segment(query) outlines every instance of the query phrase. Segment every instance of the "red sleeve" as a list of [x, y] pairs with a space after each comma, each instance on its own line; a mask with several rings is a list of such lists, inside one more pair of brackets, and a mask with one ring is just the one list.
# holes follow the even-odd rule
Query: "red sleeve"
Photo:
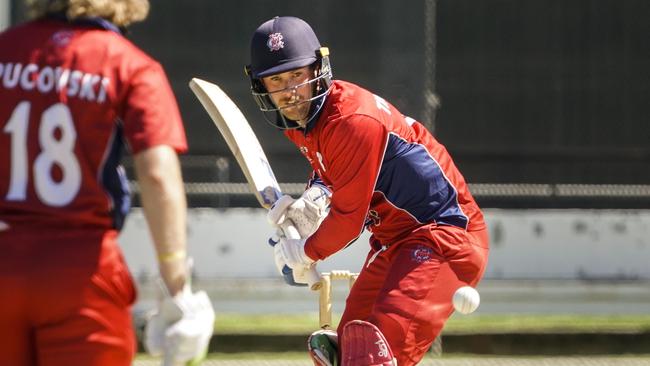
[[306, 242], [305, 251], [308, 256], [314, 259], [323, 259], [342, 249], [359, 236], [363, 230], [367, 214], [383, 157], [387, 140], [387, 131], [381, 123], [366, 115], [353, 115], [333, 125], [330, 130], [323, 131], [324, 147], [322, 151], [327, 164], [327, 170], [326, 174], [333, 191], [329, 214], [316, 232]]
[[140, 70], [132, 77], [128, 94], [126, 100], [126, 108], [124, 114], [124, 132], [133, 153], [136, 153], [147, 148], [158, 145], [168, 145], [172, 147], [178, 152], [185, 152], [188, 148], [184, 129], [178, 106], [175, 98], [162, 66], [158, 63], [154, 62]]

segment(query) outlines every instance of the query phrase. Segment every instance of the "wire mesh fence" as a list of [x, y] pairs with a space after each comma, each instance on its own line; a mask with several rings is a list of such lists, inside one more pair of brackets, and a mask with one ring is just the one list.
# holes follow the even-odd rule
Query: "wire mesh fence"
[[[469, 182], [469, 189], [482, 207], [513, 208], [564, 208], [568, 207], [579, 208], [650, 208], [650, 184], [596, 184], [566, 183], [475, 183]], [[189, 155], [180, 157], [185, 181], [185, 189], [190, 207], [257, 207], [257, 203], [236, 162], [231, 157], [216, 155]], [[279, 184], [285, 194], [300, 195], [305, 189], [306, 182], [285, 182]], [[123, 164], [132, 174], [133, 162], [128, 157]], [[137, 182], [130, 181], [131, 191], [137, 195], [139, 188]]]

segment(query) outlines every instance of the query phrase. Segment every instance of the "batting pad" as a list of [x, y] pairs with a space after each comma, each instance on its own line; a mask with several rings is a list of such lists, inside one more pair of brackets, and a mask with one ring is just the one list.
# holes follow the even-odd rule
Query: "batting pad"
[[385, 338], [379, 329], [371, 323], [359, 320], [353, 320], [346, 324], [343, 330], [342, 339], [342, 364], [348, 366], [396, 366], [397, 362]]

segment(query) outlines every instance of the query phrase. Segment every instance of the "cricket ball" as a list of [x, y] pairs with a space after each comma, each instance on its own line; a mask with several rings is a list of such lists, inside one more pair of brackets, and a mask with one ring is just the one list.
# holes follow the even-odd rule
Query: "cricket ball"
[[480, 303], [480, 297], [478, 292], [473, 288], [469, 286], [463, 286], [458, 289], [454, 294], [452, 299], [453, 305], [456, 311], [463, 314], [469, 314], [475, 311], [478, 307]]

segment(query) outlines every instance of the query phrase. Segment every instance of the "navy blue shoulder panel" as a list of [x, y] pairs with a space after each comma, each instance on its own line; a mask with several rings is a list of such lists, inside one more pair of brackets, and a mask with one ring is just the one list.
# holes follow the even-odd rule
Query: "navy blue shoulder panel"
[[457, 200], [457, 192], [455, 188], [447, 178], [439, 164], [429, 153], [423, 145], [408, 142], [396, 135], [391, 133], [388, 141], [384, 158], [377, 182], [375, 190], [382, 192], [391, 203], [398, 208], [406, 211], [421, 223], [434, 222], [466, 228], [469, 219], [462, 211]]

